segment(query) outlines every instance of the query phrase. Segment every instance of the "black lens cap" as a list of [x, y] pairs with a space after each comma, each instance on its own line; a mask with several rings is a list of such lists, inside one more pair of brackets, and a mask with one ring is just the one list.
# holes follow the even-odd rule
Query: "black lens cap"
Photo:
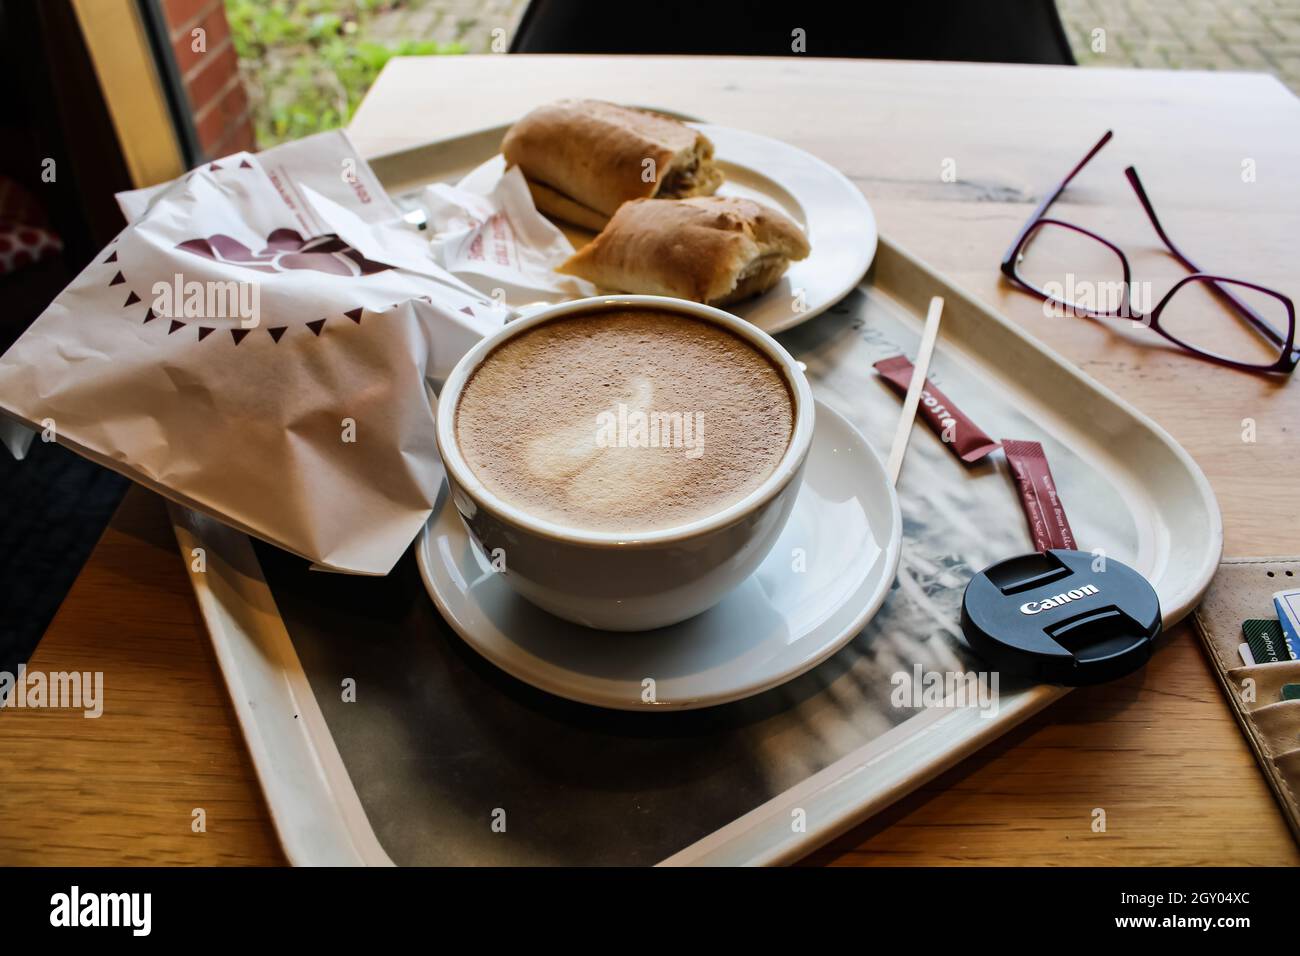
[[1080, 686], [1113, 680], [1134, 671], [1149, 660], [1154, 639], [1162, 630], [1158, 595], [1146, 579], [1130, 567], [1105, 556], [1064, 549], [1017, 556], [993, 565], [971, 578], [962, 601], [962, 627], [966, 639], [975, 652], [1001, 672], [1069, 686]]

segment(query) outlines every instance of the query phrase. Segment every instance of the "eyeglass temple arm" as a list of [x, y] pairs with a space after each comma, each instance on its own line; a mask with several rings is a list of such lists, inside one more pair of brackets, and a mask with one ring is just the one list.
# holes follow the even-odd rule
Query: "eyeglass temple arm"
[[1009, 274], [1016, 254], [1026, 236], [1036, 225], [1069, 184], [1087, 164], [1113, 137], [1113, 131], [1107, 130], [1099, 140], [1054, 189], [1041, 200], [1016, 236], [1004, 257], [1002, 264], [1002, 272]]
[[[1141, 183], [1135, 168], [1130, 165], [1125, 171], [1125, 175], [1137, 196], [1157, 234], [1173, 256], [1186, 268], [1195, 274], [1203, 271], [1176, 247], [1165, 231], [1159, 220], [1152, 204]], [[1263, 335], [1278, 346], [1285, 346], [1285, 336], [1248, 305], [1215, 281], [1208, 282], [1216, 294], [1224, 300]]]

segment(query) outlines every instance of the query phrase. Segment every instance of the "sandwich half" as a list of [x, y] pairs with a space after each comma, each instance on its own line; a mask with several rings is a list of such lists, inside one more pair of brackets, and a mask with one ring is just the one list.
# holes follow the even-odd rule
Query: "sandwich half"
[[502, 152], [509, 166], [520, 166], [539, 210], [548, 215], [598, 232], [624, 202], [642, 198], [680, 198], [714, 194], [724, 177], [714, 162], [714, 146], [703, 134], [670, 117], [595, 100], [564, 100], [532, 110], [509, 129], [502, 143]]
[[770, 290], [786, 271], [791, 261], [805, 259], [811, 248], [799, 226], [781, 212], [754, 201], [737, 197], [707, 196], [681, 200], [643, 199], [630, 201], [619, 208], [605, 229], [590, 243], [567, 260], [557, 271], [587, 279], [607, 290], [626, 293], [664, 295], [716, 305], [730, 304]]

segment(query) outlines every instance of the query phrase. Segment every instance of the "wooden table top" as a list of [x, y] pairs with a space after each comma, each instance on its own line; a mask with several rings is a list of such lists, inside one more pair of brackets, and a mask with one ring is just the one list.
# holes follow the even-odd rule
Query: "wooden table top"
[[[589, 96], [667, 108], [770, 135], [805, 148], [847, 173], [871, 201], [883, 234], [931, 264], [1155, 418], [1194, 456], [1214, 487], [1224, 515], [1226, 555], [1300, 555], [1300, 501], [1294, 493], [1300, 466], [1298, 387], [1213, 366], [1149, 344], [1156, 336], [1120, 336], [1082, 319], [1045, 319], [1039, 303], [1000, 284], [997, 262], [1041, 192], [1065, 174], [1107, 127], [1117, 134], [1053, 210], [1121, 244], [1159, 296], [1180, 272], [1161, 250], [1121, 171], [1136, 164], [1170, 235], [1203, 267], [1297, 293], [1294, 241], [1300, 219], [1300, 100], [1264, 75], [858, 61], [485, 56], [394, 59], [352, 121], [351, 134], [367, 156], [512, 120], [532, 106], [562, 96]], [[0, 787], [0, 863], [281, 863], [283, 859], [159, 499], [137, 487], [128, 495], [30, 662], [36, 670], [104, 670], [107, 708], [97, 721], [70, 711], [10, 711], [1, 716], [0, 764], [12, 769]], [[1148, 667], [1122, 681], [1074, 693], [868, 823], [814, 854], [809, 862], [848, 864], [1296, 864], [1300, 856], [1191, 631], [1183, 624], [1170, 633]], [[1092, 811], [1107, 810], [1107, 832], [1092, 833]], [[192, 832], [193, 809], [205, 809], [207, 832]], [[1246, 418], [1255, 422], [1256, 442], [1241, 440]]]

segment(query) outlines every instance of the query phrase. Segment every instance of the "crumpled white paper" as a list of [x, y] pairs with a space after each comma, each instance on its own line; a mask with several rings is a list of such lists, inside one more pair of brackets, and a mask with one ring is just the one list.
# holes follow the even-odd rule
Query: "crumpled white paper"
[[521, 170], [516, 166], [500, 175], [473, 173], [454, 186], [434, 183], [423, 190], [418, 200], [427, 217], [431, 251], [437, 263], [485, 295], [517, 306], [536, 301], [553, 302], [595, 295], [596, 287], [588, 281], [552, 271], [574, 253], [574, 248], [564, 234], [536, 210]]
[[431, 393], [470, 346], [503, 322], [507, 311], [437, 264], [423, 237], [399, 226], [399, 212], [343, 133], [327, 133], [257, 155], [236, 153], [170, 183], [119, 197], [132, 223], [92, 262], [0, 359], [0, 410], [31, 427], [50, 429], [68, 447], [174, 499], [330, 569], [380, 575], [391, 569], [430, 514], [443, 475], [436, 451]]

